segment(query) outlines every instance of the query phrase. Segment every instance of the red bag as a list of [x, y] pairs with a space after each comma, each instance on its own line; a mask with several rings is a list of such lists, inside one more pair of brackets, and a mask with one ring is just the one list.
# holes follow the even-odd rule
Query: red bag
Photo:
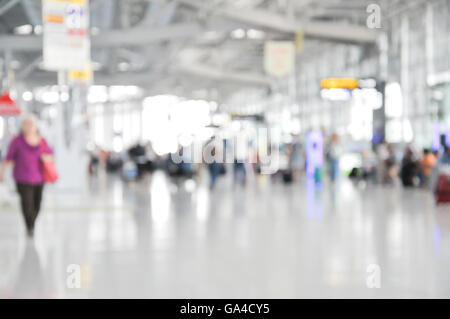
[[[43, 172], [44, 180], [47, 183], [55, 183], [58, 179], [58, 173], [55, 165], [53, 160], [41, 160], [42, 164], [42, 168]], [[44, 153], [44, 145], [45, 141], [43, 140], [42, 139], [41, 146], [41, 152]]]
[[449, 178], [446, 174], [443, 174], [439, 175], [437, 186], [435, 192], [436, 203], [449, 203], [450, 201], [450, 183]]

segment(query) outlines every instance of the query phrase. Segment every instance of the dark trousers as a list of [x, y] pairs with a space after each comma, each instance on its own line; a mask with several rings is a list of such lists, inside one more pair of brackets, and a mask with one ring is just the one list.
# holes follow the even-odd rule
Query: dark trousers
[[29, 184], [17, 183], [17, 190], [20, 196], [22, 212], [26, 225], [28, 231], [34, 231], [35, 222], [38, 216], [40, 210], [42, 198], [44, 184], [33, 185]]
[[218, 175], [219, 177], [220, 171], [220, 167], [219, 163], [214, 162], [209, 164], [208, 165], [208, 166], [210, 174], [210, 188], [212, 188], [215, 186]]

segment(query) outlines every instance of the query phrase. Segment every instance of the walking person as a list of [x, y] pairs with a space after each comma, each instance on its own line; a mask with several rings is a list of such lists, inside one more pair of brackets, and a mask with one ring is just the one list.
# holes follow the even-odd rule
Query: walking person
[[209, 187], [212, 191], [215, 187], [217, 179], [221, 173], [221, 169], [224, 173], [225, 167], [223, 163], [220, 159], [224, 157], [219, 146], [219, 142], [217, 141], [215, 137], [212, 137], [205, 147], [204, 152], [204, 156], [207, 156], [206, 163], [208, 169], [210, 174], [210, 180]]
[[233, 177], [234, 183], [240, 182], [242, 186], [246, 185], [247, 178], [246, 165], [248, 154], [249, 146], [246, 139], [241, 140], [236, 138], [236, 144], [234, 156], [233, 169]]
[[339, 138], [337, 134], [333, 134], [329, 143], [327, 146], [326, 156], [329, 167], [329, 168], [330, 179], [333, 184], [338, 178], [339, 174], [339, 160], [341, 153], [341, 148], [339, 142]]
[[40, 210], [44, 185], [43, 161], [53, 161], [53, 152], [47, 143], [45, 139], [40, 136], [37, 125], [37, 119], [30, 115], [23, 120], [21, 131], [19, 135], [12, 139], [5, 159], [2, 163], [0, 169], [0, 183], [4, 178], [4, 174], [8, 165], [13, 164], [13, 175], [17, 188], [20, 197], [22, 213], [25, 221], [28, 236], [33, 238], [35, 223]]

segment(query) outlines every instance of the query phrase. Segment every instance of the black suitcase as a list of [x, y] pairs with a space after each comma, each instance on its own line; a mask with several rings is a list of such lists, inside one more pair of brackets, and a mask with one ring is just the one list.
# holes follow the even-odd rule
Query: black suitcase
[[282, 175], [283, 181], [285, 184], [289, 184], [293, 182], [293, 175], [292, 171], [284, 171]]

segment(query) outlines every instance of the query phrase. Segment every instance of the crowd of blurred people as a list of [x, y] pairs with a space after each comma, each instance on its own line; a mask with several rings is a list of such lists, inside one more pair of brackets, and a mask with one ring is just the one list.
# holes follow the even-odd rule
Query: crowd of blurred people
[[400, 184], [407, 188], [414, 187], [418, 187], [429, 188], [434, 190], [439, 172], [439, 168], [445, 165], [450, 165], [450, 147], [444, 146], [439, 150], [421, 149], [416, 146], [414, 142], [410, 142], [397, 152], [395, 146], [384, 141], [372, 149], [366, 150], [361, 153], [362, 163], [361, 167], [354, 168], [350, 174], [350, 178], [357, 180], [363, 180], [386, 185], [391, 185]]
[[[352, 180], [369, 182], [386, 185], [401, 184], [405, 187], [415, 187], [432, 188], [436, 182], [436, 167], [440, 164], [450, 165], [450, 148], [446, 147], [441, 151], [434, 151], [430, 149], [419, 149], [413, 142], [406, 144], [402, 151], [401, 146], [388, 143], [384, 140], [378, 144], [358, 152], [361, 160], [359, 164], [347, 172], [341, 170], [344, 155], [349, 152], [337, 134], [332, 134], [324, 138], [322, 152], [323, 164], [317, 166], [314, 171], [314, 178], [317, 183], [322, 182], [324, 172], [331, 183], [335, 183], [341, 175], [347, 175]], [[248, 149], [237, 150], [233, 155], [233, 161], [225, 163], [214, 160], [209, 162], [195, 163], [191, 162], [187, 159], [180, 162], [174, 162], [170, 154], [158, 155], [154, 150], [151, 142], [135, 144], [125, 151], [120, 153], [105, 151], [95, 146], [90, 152], [89, 174], [96, 175], [100, 166], [104, 167], [108, 173], [120, 172], [125, 179], [132, 180], [137, 179], [157, 169], [165, 170], [169, 176], [175, 178], [197, 178], [203, 166], [209, 174], [209, 185], [212, 190], [215, 186], [219, 177], [228, 174], [227, 170], [231, 169], [234, 182], [245, 186], [249, 175], [259, 175], [263, 173], [259, 164], [259, 154], [255, 147], [250, 145]], [[287, 184], [296, 181], [307, 173], [308, 151], [304, 141], [300, 135], [292, 136], [291, 141], [279, 144], [279, 164], [276, 170], [270, 173], [273, 180], [278, 178]], [[227, 141], [222, 141], [224, 148], [211, 147], [210, 151], [214, 158], [217, 152], [227, 152]], [[185, 149], [180, 146], [178, 150], [179, 155], [183, 158]], [[250, 162], [248, 157], [253, 157], [257, 161]], [[212, 143], [216, 138], [212, 138], [208, 143]]]

